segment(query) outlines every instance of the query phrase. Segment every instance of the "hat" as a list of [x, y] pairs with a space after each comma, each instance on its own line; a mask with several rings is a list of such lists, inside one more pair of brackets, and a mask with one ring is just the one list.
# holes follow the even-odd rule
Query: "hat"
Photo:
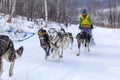
[[86, 9], [83, 9], [82, 14], [87, 14], [87, 13]]

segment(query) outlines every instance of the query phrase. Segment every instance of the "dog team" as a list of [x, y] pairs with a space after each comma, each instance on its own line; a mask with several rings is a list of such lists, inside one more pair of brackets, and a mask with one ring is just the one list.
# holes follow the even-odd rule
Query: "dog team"
[[[55, 28], [50, 28], [48, 31], [42, 28], [38, 31], [38, 35], [40, 42], [40, 46], [44, 49], [45, 53], [45, 59], [47, 59], [49, 55], [52, 55], [52, 59], [53, 58], [57, 57], [58, 59], [63, 58], [64, 49], [67, 48], [73, 49], [72, 48], [74, 40], [74, 38], [71, 32], [66, 32], [65, 29], [61, 28], [58, 32]], [[11, 77], [13, 75], [13, 71], [15, 62], [16, 59], [22, 56], [24, 48], [22, 45], [19, 49], [15, 50], [13, 42], [8, 36], [4, 35], [0, 35], [0, 79], [3, 72], [3, 63], [2, 59], [4, 58], [5, 59], [9, 62], [10, 62], [9, 76]], [[76, 37], [75, 37], [77, 41], [78, 47], [78, 51], [77, 56], [81, 55], [80, 54], [80, 48], [81, 44], [83, 44], [84, 42], [85, 47], [89, 49], [87, 50], [90, 51], [89, 47], [90, 41], [90, 37], [91, 39], [90, 35], [85, 32], [83, 33], [79, 32], [81, 33], [78, 33]]]

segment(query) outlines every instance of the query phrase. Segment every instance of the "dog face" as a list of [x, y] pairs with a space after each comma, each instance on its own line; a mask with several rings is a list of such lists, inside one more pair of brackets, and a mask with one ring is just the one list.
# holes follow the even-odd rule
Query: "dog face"
[[38, 32], [39, 38], [41, 40], [45, 40], [47, 35], [47, 34], [46, 30], [45, 30], [41, 28]]
[[50, 28], [48, 31], [50, 39], [50, 40], [54, 39], [57, 35], [57, 30], [54, 28]]
[[60, 31], [60, 33], [65, 34], [66, 33], [64, 29], [62, 28]]
[[58, 33], [57, 32], [56, 30], [55, 33], [54, 31], [51, 35], [50, 33], [50, 40], [52, 40], [56, 38]]
[[68, 42], [69, 40], [70, 42], [70, 35], [67, 33], [65, 33], [64, 36], [64, 40]]
[[84, 34], [82, 33], [78, 33], [76, 37], [77, 40], [84, 38]]
[[80, 33], [78, 33], [76, 37], [77, 41], [80, 42], [78, 41], [83, 42], [84, 40], [84, 33], [82, 32]]
[[38, 31], [39, 40], [40, 40], [41, 47], [45, 48], [46, 47], [49, 45], [49, 36], [47, 32], [45, 31], [47, 30], [41, 29]]

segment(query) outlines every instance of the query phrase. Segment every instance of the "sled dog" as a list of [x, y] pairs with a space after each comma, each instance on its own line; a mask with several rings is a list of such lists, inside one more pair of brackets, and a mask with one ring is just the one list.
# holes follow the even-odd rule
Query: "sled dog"
[[10, 62], [9, 76], [11, 77], [13, 74], [14, 65], [15, 61], [17, 58], [22, 56], [23, 50], [24, 49], [22, 45], [19, 49], [15, 50], [14, 45], [12, 41], [8, 36], [4, 35], [0, 35], [0, 79], [3, 72], [3, 64], [2, 60], [3, 58], [7, 60], [9, 62]]
[[51, 54], [49, 53], [50, 49], [50, 45], [49, 36], [46, 30], [41, 28], [38, 32], [38, 34], [40, 42], [41, 47], [43, 48], [46, 54], [45, 55], [45, 59], [47, 59], [47, 57]]
[[84, 43], [84, 47], [87, 48], [88, 52], [91, 50], [89, 49], [91, 36], [90, 34], [84, 31], [79, 33], [78, 33], [76, 37], [77, 41], [78, 49], [77, 57], [78, 55], [79, 57], [80, 53], [81, 44]]

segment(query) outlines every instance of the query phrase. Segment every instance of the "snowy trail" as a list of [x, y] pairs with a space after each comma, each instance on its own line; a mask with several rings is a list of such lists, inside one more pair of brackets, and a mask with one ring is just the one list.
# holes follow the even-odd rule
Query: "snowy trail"
[[[47, 59], [49, 60], [44, 60], [44, 52], [42, 48], [40, 47], [39, 42], [38, 36], [36, 35], [29, 39], [19, 43], [13, 43], [15, 44], [15, 48], [17, 48], [22, 45], [23, 45], [25, 49], [22, 57], [17, 60], [15, 64], [14, 72], [13, 77], [9, 78], [8, 75], [9, 64], [5, 61], [4, 62], [4, 71], [2, 76], [2, 80], [119, 80], [120, 78], [120, 56], [119, 52], [120, 46], [120, 39], [119, 41], [120, 34], [120, 30], [115, 30], [115, 31], [111, 29], [103, 28], [96, 27], [93, 31], [93, 33], [95, 40], [96, 44], [95, 46], [91, 46], [91, 52], [89, 53], [84, 53], [84, 48], [82, 48], [81, 55], [80, 57], [76, 56], [77, 48], [77, 44], [75, 39], [74, 42], [73, 48], [72, 50], [68, 49], [65, 49], [63, 59], [59, 60], [55, 59], [53, 60], [52, 61], [51, 56]], [[73, 32], [74, 38], [78, 32], [79, 32], [78, 27], [79, 26], [71, 26], [67, 31]]]

